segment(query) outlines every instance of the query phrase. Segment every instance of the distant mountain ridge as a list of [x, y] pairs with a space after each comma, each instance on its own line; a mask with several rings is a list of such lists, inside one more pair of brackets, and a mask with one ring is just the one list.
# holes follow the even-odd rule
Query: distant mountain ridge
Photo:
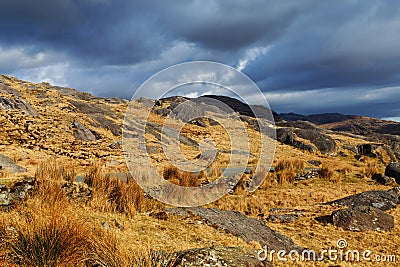
[[355, 119], [359, 116], [351, 115], [346, 115], [339, 113], [324, 113], [320, 114], [304, 115], [293, 113], [280, 113], [279, 116], [283, 119], [289, 121], [298, 121], [296, 120], [308, 121], [318, 125], [336, 122], [340, 122], [345, 121], [351, 119]]
[[400, 122], [390, 121], [374, 118], [362, 116], [350, 115], [346, 115], [338, 113], [326, 113], [320, 114], [304, 115], [293, 113], [280, 113], [279, 117], [287, 121], [306, 121], [311, 122], [323, 128], [335, 131], [340, 131], [349, 132], [355, 134], [368, 136], [372, 134], [381, 134], [400, 135]]

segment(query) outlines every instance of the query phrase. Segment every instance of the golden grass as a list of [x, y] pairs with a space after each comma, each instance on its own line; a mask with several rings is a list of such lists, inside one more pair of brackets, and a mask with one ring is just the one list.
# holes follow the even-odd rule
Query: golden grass
[[362, 170], [362, 175], [363, 173], [364, 177], [369, 179], [374, 175], [378, 173], [378, 170], [376, 166], [372, 163], [367, 163], [367, 167], [366, 165]]
[[23, 266], [63, 266], [80, 265], [85, 259], [87, 251], [90, 251], [90, 245], [89, 239], [93, 239], [91, 229], [85, 222], [69, 211], [67, 202], [63, 200], [59, 200], [54, 202], [48, 202], [40, 198], [36, 198], [35, 209], [19, 206], [17, 210], [11, 212], [2, 218], [0, 226], [2, 234], [3, 256], [8, 263], [13, 263]]
[[11, 173], [9, 171], [1, 169], [0, 172], [0, 178], [6, 178], [10, 177]]
[[276, 179], [279, 184], [290, 184], [294, 182], [296, 174], [304, 171], [304, 168], [305, 164], [303, 160], [297, 159], [283, 159], [278, 162], [275, 169], [276, 171]]
[[303, 160], [295, 159], [284, 159], [280, 161], [279, 161], [276, 167], [276, 171], [291, 170], [295, 171], [296, 172], [303, 171], [304, 169], [304, 165], [305, 165]]
[[[184, 171], [180, 171], [177, 167], [173, 166], [171, 166], [163, 169], [163, 178], [174, 184], [181, 186], [188, 187], [196, 187], [200, 185], [201, 179], [197, 176], [190, 172]], [[204, 180], [204, 177], [201, 178]]]
[[127, 179], [125, 182], [119, 178], [111, 176], [104, 171], [103, 166], [100, 162], [95, 162], [88, 170], [85, 177], [85, 182], [92, 187], [93, 193], [92, 198], [90, 201], [90, 205], [94, 208], [101, 210], [101, 211], [126, 213], [131, 216], [135, 214], [138, 211], [144, 210], [146, 206], [144, 194], [141, 188], [131, 176], [127, 174]]
[[296, 175], [295, 171], [292, 169], [285, 169], [281, 171], [280, 171], [277, 176], [277, 180], [279, 184], [288, 184], [293, 183]]
[[36, 170], [35, 177], [37, 179], [41, 180], [45, 180], [62, 181], [62, 180], [70, 182], [74, 182], [77, 174], [76, 172], [76, 168], [74, 165], [70, 165], [62, 164], [58, 161], [54, 159], [49, 159], [51, 160], [41, 162]]

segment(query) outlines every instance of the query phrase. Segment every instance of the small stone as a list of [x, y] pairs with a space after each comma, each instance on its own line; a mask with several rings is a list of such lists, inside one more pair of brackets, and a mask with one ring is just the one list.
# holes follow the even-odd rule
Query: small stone
[[297, 220], [299, 216], [296, 214], [272, 214], [267, 217], [267, 221], [273, 222], [288, 223], [292, 222]]
[[102, 222], [101, 224], [103, 229], [108, 230], [111, 228], [110, 224], [106, 222]]
[[166, 220], [168, 219], [168, 215], [165, 211], [161, 211], [159, 212], [153, 212], [149, 214], [149, 216], [160, 220]]

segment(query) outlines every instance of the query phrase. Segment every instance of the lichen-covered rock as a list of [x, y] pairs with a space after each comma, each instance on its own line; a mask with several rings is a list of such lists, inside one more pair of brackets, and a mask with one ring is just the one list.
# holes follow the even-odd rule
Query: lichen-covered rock
[[0, 97], [0, 109], [9, 110], [20, 110], [23, 114], [32, 116], [37, 115], [37, 114], [36, 110], [32, 107], [28, 101], [21, 97], [10, 98], [4, 97]]
[[14, 163], [14, 161], [10, 158], [6, 156], [0, 154], [0, 171], [6, 171], [12, 173], [21, 173], [26, 172], [26, 169]]
[[400, 195], [396, 193], [393, 189], [389, 190], [380, 190], [368, 191], [353, 195], [326, 203], [324, 204], [330, 205], [334, 204], [346, 206], [350, 208], [358, 206], [367, 206], [377, 208], [384, 211], [395, 208], [400, 202]]
[[89, 201], [92, 195], [92, 190], [85, 183], [79, 182], [74, 182], [72, 183], [65, 183], [61, 185], [61, 189], [65, 192], [66, 196], [72, 199], [85, 203]]
[[185, 266], [186, 267], [202, 267], [206, 266], [211, 267], [254, 267], [273, 266], [270, 262], [266, 261], [262, 261], [258, 260], [257, 255], [257, 250], [250, 249], [246, 248], [234, 247], [225, 247], [215, 246], [217, 247], [206, 248], [192, 249], [184, 251], [176, 252], [177, 263], [173, 266], [181, 267]]
[[332, 212], [332, 222], [334, 226], [340, 227], [346, 230], [355, 231], [389, 231], [393, 229], [394, 225], [394, 217], [386, 213], [379, 209], [371, 207], [365, 206], [356, 206], [356, 207], [339, 210]]
[[386, 167], [385, 171], [385, 175], [390, 177], [395, 178], [396, 182], [396, 183], [400, 184], [400, 163], [398, 162], [392, 162]]
[[32, 190], [33, 190], [35, 181], [33, 178], [25, 178], [25, 179], [18, 181], [13, 184], [9, 185], [0, 185], [0, 207], [10, 207], [19, 202], [25, 199], [26, 199], [28, 193]]
[[95, 135], [87, 128], [81, 123], [77, 121], [72, 122], [72, 126], [74, 130], [74, 137], [79, 140], [86, 141], [95, 141], [97, 140]]
[[304, 248], [297, 246], [290, 238], [283, 235], [267, 226], [264, 221], [260, 220], [260, 219], [248, 217], [237, 211], [222, 210], [214, 208], [204, 208], [199, 207], [195, 208], [174, 208], [168, 209], [165, 211], [181, 216], [185, 216], [185, 214], [191, 216], [200, 217], [207, 224], [223, 230], [229, 233], [239, 237], [245, 241], [248, 242], [254, 241], [259, 243], [262, 247], [267, 246], [272, 249], [277, 250], [283, 249], [288, 251], [293, 250], [302, 251]]

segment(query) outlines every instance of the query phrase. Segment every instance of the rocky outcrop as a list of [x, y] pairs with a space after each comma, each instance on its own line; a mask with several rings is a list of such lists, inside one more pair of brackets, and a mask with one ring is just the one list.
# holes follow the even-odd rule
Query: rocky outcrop
[[77, 121], [72, 122], [72, 126], [74, 130], [74, 136], [76, 139], [88, 142], [89, 141], [96, 141], [97, 139], [93, 132], [91, 131], [87, 128], [81, 123]]
[[340, 227], [346, 230], [355, 231], [389, 231], [393, 229], [394, 225], [394, 218], [390, 215], [379, 209], [373, 207], [367, 206], [356, 206], [356, 207], [339, 210], [332, 212], [332, 222], [334, 226]]
[[395, 178], [396, 181], [399, 185], [400, 183], [400, 163], [398, 162], [392, 162], [386, 167], [385, 171], [385, 175], [389, 177]]
[[373, 153], [373, 150], [376, 148], [372, 145], [374, 144], [361, 144], [357, 145], [357, 150], [358, 154], [372, 157], [376, 157], [376, 154]]
[[345, 206], [352, 208], [359, 206], [364, 206], [373, 207], [384, 211], [395, 208], [400, 202], [400, 192], [396, 186], [395, 188], [388, 190], [380, 190], [368, 191], [353, 195], [340, 199], [325, 203], [325, 204], [330, 205], [335, 204]]
[[88, 187], [85, 183], [79, 182], [74, 182], [72, 183], [68, 182], [61, 185], [61, 188], [64, 192], [67, 197], [71, 199], [75, 200], [79, 202], [87, 203], [90, 199], [92, 195], [92, 189]]
[[294, 132], [298, 137], [308, 140], [318, 149], [321, 153], [329, 155], [337, 155], [337, 146], [334, 140], [329, 136], [321, 132], [316, 130], [302, 129], [295, 129]]
[[25, 178], [24, 180], [18, 181], [13, 184], [9, 186], [2, 184], [0, 184], [0, 207], [10, 207], [26, 198], [28, 193], [33, 189], [35, 181], [31, 178]]
[[[152, 135], [160, 141], [168, 142], [168, 138], [175, 138], [175, 136], [179, 136], [179, 140], [182, 144], [194, 147], [198, 147], [198, 143], [194, 140], [182, 134], [176, 132], [176, 130], [168, 127], [166, 126], [163, 127], [157, 123], [147, 122], [146, 127], [146, 133], [152, 134]], [[162, 138], [162, 134], [164, 134], [166, 138]]]
[[16, 165], [12, 159], [6, 156], [0, 154], [0, 171], [4, 171], [12, 173], [21, 173], [26, 172], [26, 169], [18, 165]]
[[292, 146], [296, 148], [314, 153], [316, 152], [316, 148], [313, 145], [307, 144], [296, 139], [296, 137], [294, 133], [291, 129], [287, 128], [279, 128], [276, 130], [277, 136], [277, 140], [285, 144]]
[[122, 127], [116, 124], [116, 123], [109, 119], [104, 116], [108, 116], [112, 118], [116, 116], [117, 116], [117, 114], [113, 112], [108, 108], [102, 105], [98, 104], [98, 105], [81, 101], [70, 101], [71, 104], [78, 109], [81, 113], [89, 115], [91, 117], [97, 122], [95, 126], [104, 128], [110, 130], [114, 136], [120, 136], [122, 133]]
[[24, 98], [20, 97], [10, 98], [4, 97], [0, 97], [0, 109], [7, 110], [18, 110], [22, 112], [23, 114], [32, 116], [37, 115], [36, 111]]
[[[280, 126], [286, 125], [291, 127], [283, 127], [277, 128], [277, 140], [285, 144], [290, 145], [294, 147], [314, 153], [318, 149], [321, 153], [329, 155], [336, 155], [338, 151], [337, 145], [333, 139], [329, 136], [324, 133], [323, 130], [318, 128], [314, 125], [308, 122], [281, 122], [277, 124]], [[310, 141], [311, 144], [307, 144], [297, 139], [300, 138]], [[291, 126], [302, 127], [300, 128], [295, 128]]]
[[374, 174], [371, 178], [371, 179], [376, 181], [378, 183], [384, 185], [390, 185], [394, 183], [393, 179], [385, 175], [380, 174], [376, 173], [378, 174]]
[[254, 241], [259, 243], [262, 247], [267, 246], [272, 249], [277, 250], [283, 249], [287, 251], [292, 250], [302, 251], [304, 249], [298, 246], [288, 237], [284, 236], [276, 231], [273, 230], [265, 224], [265, 222], [259, 219], [247, 217], [238, 211], [234, 211], [222, 210], [214, 208], [204, 208], [198, 207], [196, 208], [176, 208], [166, 209], [167, 212], [180, 216], [193, 216], [197, 218], [200, 218], [207, 224], [239, 237], [245, 241], [248, 242]]
[[176, 252], [174, 256], [175, 260], [174, 259], [175, 264], [172, 266], [182, 267], [184, 266], [201, 267], [207, 266], [212, 267], [220, 267], [224, 266], [235, 267], [253, 267], [272, 266], [271, 262], [265, 261], [260, 261], [257, 257], [257, 251], [252, 249], [247, 248], [233, 247], [226, 247], [216, 246], [209, 248], [203, 248], [193, 249], [182, 251]]
[[288, 223], [292, 222], [297, 220], [299, 216], [298, 214], [272, 214], [267, 217], [267, 221], [273, 222]]

